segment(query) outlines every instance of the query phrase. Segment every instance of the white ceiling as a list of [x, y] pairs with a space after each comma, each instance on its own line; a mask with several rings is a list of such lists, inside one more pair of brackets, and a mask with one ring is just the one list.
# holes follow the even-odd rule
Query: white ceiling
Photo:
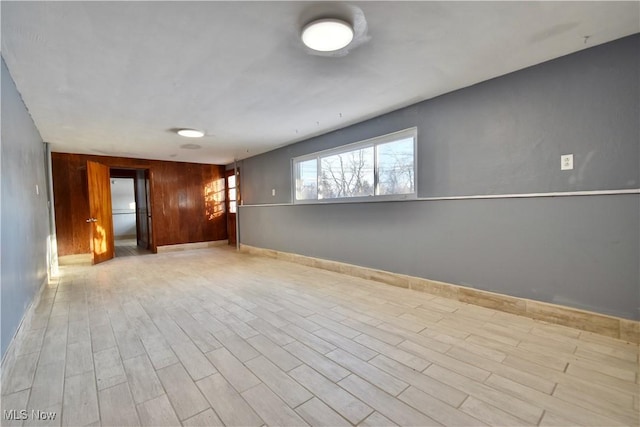
[[[225, 164], [352, 124], [410, 104], [640, 31], [639, 2], [352, 2], [346, 3], [264, 2], [1, 2], [3, 57], [44, 140], [51, 143], [54, 151]], [[336, 14], [355, 21], [358, 36], [355, 45], [334, 56], [313, 55], [299, 40], [300, 29], [309, 20], [335, 9]], [[182, 127], [202, 128], [207, 136], [198, 140], [179, 137], [173, 130]], [[200, 144], [200, 149], [180, 148], [185, 144]]]

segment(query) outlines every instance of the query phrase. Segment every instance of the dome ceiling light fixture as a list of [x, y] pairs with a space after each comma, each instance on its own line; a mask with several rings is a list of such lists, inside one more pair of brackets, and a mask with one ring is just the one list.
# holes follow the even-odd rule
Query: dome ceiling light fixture
[[204, 132], [200, 131], [201, 130], [189, 129], [178, 129], [177, 134], [184, 137], [195, 138], [199, 138], [204, 136]]
[[303, 28], [301, 36], [303, 43], [312, 50], [323, 52], [331, 52], [339, 50], [349, 45], [354, 37], [354, 31], [352, 25], [342, 20], [336, 19], [319, 19], [311, 22]]

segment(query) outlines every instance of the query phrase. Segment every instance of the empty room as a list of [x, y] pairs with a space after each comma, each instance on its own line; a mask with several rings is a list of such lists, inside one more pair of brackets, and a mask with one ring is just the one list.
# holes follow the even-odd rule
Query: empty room
[[640, 426], [640, 2], [270, 1], [1, 1], [1, 145], [0, 262], [1, 426]]

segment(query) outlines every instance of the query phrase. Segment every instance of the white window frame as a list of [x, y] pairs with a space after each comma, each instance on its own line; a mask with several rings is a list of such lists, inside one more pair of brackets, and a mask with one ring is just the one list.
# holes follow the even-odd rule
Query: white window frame
[[[388, 134], [344, 145], [334, 148], [320, 151], [292, 158], [291, 161], [291, 174], [292, 178], [291, 193], [293, 204], [312, 204], [345, 203], [378, 202], [383, 201], [406, 200], [417, 199], [418, 190], [417, 163], [418, 155], [417, 151], [418, 147], [418, 134], [417, 127], [413, 127]], [[369, 147], [373, 147], [374, 157], [374, 195], [369, 196], [347, 197], [324, 199], [307, 199], [297, 200], [296, 195], [297, 163], [317, 159], [317, 178], [316, 182], [317, 194], [320, 194], [320, 188], [321, 158], [329, 156], [336, 155]], [[383, 144], [413, 137], [413, 193], [384, 195], [375, 195], [378, 186], [377, 155], [376, 147]]]

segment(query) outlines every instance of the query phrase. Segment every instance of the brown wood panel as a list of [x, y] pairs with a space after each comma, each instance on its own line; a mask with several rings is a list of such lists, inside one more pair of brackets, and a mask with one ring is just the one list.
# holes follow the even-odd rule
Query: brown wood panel
[[110, 177], [113, 178], [130, 178], [135, 179], [137, 176], [137, 170], [135, 169], [125, 169], [111, 168], [110, 171]]
[[[151, 248], [154, 252], [157, 246], [227, 239], [227, 226], [224, 208], [224, 166], [89, 155], [60, 153], [52, 153], [52, 167], [58, 250], [60, 256], [85, 253], [90, 253], [89, 239], [90, 227], [85, 221], [89, 216], [89, 206], [86, 179], [86, 161], [93, 161], [104, 164], [112, 168], [127, 169], [145, 169], [149, 171], [151, 224], [153, 234]], [[222, 192], [214, 191], [221, 186]]]
[[89, 205], [87, 195], [86, 168], [86, 160], [73, 155], [62, 157], [54, 154], [52, 156], [52, 169], [54, 192], [54, 201], [56, 220], [56, 230], [59, 256], [85, 253], [90, 253], [90, 239], [91, 225], [85, 222], [89, 215]]

